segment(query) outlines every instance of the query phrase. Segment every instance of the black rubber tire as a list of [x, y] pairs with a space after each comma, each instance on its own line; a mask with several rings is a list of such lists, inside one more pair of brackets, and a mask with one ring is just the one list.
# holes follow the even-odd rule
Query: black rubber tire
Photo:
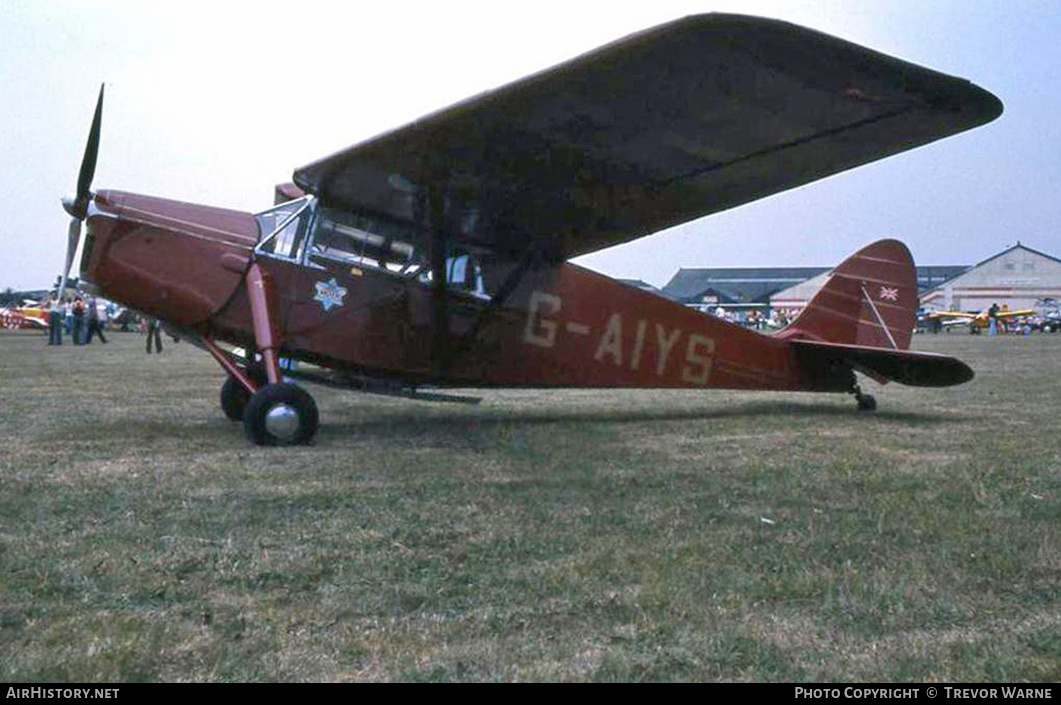
[[251, 394], [235, 377], [228, 375], [220, 390], [220, 406], [226, 417], [233, 421], [241, 421], [247, 404], [250, 400]]
[[[263, 386], [251, 397], [245, 408], [243, 419], [244, 429], [248, 438], [257, 445], [270, 446], [305, 445], [312, 441], [318, 429], [319, 419], [318, 411], [313, 397], [296, 385], [282, 382]], [[268, 423], [269, 413], [286, 407], [287, 412], [294, 412], [297, 422], [296, 426], [290, 433], [278, 434], [270, 430]]]
[[867, 394], [863, 394], [857, 398], [857, 407], [859, 411], [868, 412], [876, 411], [877, 405], [875, 398], [871, 395]]
[[[220, 390], [220, 407], [227, 418], [235, 422], [242, 421], [246, 406], [251, 396], [250, 392], [231, 375], [228, 375]], [[267, 380], [265, 373], [260, 367], [251, 367], [243, 370], [253, 383], [259, 387], [265, 384]]]

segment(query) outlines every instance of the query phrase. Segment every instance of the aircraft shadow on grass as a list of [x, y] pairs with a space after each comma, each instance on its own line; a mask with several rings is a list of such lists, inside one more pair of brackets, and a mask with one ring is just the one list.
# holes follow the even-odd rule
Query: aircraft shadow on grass
[[[360, 438], [388, 438], [422, 437], [426, 433], [443, 435], [481, 429], [517, 426], [569, 426], [638, 424], [683, 421], [717, 421], [729, 419], [771, 419], [799, 417], [843, 420], [855, 415], [849, 407], [818, 402], [806, 403], [787, 401], [755, 401], [716, 409], [664, 409], [607, 411], [596, 409], [574, 409], [562, 411], [516, 410], [507, 412], [494, 408], [486, 414], [427, 415], [413, 411], [393, 413], [383, 412], [371, 419], [337, 418], [334, 422], [322, 424], [321, 429], [326, 435], [338, 438], [350, 435]], [[230, 434], [226, 427], [208, 421], [203, 428], [204, 419], [190, 416], [185, 419], [92, 422], [77, 426], [65, 426], [61, 436], [127, 438], [132, 431], [149, 446], [152, 438], [184, 437], [201, 439], [204, 432], [221, 436]], [[945, 415], [885, 409], [863, 419], [868, 424], [945, 426], [967, 422], [971, 417], [953, 412]], [[699, 431], [710, 432], [711, 426], [703, 426]]]
[[[474, 427], [558, 425], [578, 426], [592, 424], [629, 424], [680, 421], [713, 421], [729, 419], [777, 418], [798, 416], [841, 419], [854, 416], [850, 408], [822, 403], [799, 403], [787, 401], [757, 401], [718, 409], [668, 409], [604, 411], [591, 409], [554, 411], [525, 410], [487, 416], [469, 415], [454, 415], [426, 416], [413, 413], [387, 414], [374, 419], [322, 424], [322, 430], [342, 434], [376, 435], [389, 437], [420, 434], [425, 431], [450, 432]], [[967, 421], [968, 417], [956, 414], [943, 415], [896, 410], [879, 412], [865, 419], [866, 423], [913, 424], [928, 426], [950, 425]]]

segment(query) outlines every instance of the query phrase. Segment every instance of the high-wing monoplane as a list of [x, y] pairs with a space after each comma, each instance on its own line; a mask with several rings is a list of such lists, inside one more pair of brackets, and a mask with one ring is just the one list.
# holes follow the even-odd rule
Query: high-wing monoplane
[[[485, 93], [296, 170], [279, 206], [254, 214], [111, 190], [90, 191], [99, 147], [102, 87], [74, 197], [63, 203], [71, 216], [66, 272], [87, 222], [80, 274], [107, 297], [166, 321], [209, 352], [229, 375], [221, 390], [222, 409], [258, 444], [302, 444], [313, 439], [319, 422], [315, 401], [292, 377], [368, 390], [413, 394], [418, 386], [646, 387], [759, 389], [853, 393], [862, 409], [876, 405], [859, 387], [855, 373], [916, 386], [944, 386], [968, 381], [973, 371], [955, 358], [908, 351], [917, 303], [915, 270], [907, 247], [892, 239], [871, 244], [841, 264], [798, 318], [781, 331], [763, 335], [568, 263], [568, 259], [754, 200], [984, 124], [1002, 113], [1001, 101], [977, 86], [790, 23], [742, 16], [692, 16], [643, 31], [491, 92]], [[298, 370], [281, 369], [282, 358], [301, 361]]]
[[978, 312], [940, 311], [929, 313], [928, 317], [939, 321], [944, 328], [952, 326], [967, 326], [970, 333], [976, 334], [988, 329], [992, 318], [1001, 323], [1011, 319], [1036, 315], [1035, 309], [1010, 310], [1006, 308], [997, 308], [996, 310], [986, 309]]

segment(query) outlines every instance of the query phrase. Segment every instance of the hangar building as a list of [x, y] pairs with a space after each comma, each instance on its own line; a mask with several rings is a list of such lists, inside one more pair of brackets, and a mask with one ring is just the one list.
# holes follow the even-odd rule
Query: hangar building
[[728, 307], [764, 307], [769, 304], [770, 296], [777, 291], [795, 286], [811, 278], [832, 270], [826, 267], [788, 267], [784, 268], [681, 268], [663, 288], [663, 294], [692, 307], [704, 309], [722, 305]]
[[1007, 305], [1012, 310], [1032, 308], [1043, 298], [1061, 299], [1061, 260], [1028, 247], [1019, 243], [987, 259], [923, 293], [921, 297], [922, 306], [935, 310], [978, 311], [989, 308], [992, 304]]
[[615, 280], [621, 283], [636, 288], [661, 296], [666, 296], [666, 294], [660, 289], [649, 283], [639, 279], [620, 279]]
[[[785, 309], [798, 309], [803, 307], [823, 285], [831, 270], [827, 270], [817, 276], [771, 295], [770, 300], [771, 307]], [[916, 267], [918, 288], [919, 294], [923, 294], [949, 280], [962, 274], [971, 268], [967, 265], [931, 265]]]
[[[713, 310], [718, 304], [730, 309], [772, 307], [786, 309], [802, 308], [824, 282], [832, 267], [786, 267], [782, 268], [681, 268], [662, 290], [663, 295], [696, 308]], [[966, 271], [968, 266], [925, 266], [917, 268], [919, 292], [929, 289]]]

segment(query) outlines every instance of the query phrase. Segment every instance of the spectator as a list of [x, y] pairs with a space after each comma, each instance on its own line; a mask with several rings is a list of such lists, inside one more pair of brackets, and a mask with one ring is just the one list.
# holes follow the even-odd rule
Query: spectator
[[162, 350], [161, 331], [161, 323], [158, 319], [152, 318], [147, 318], [147, 331], [146, 353], [151, 354], [152, 341], [154, 341], [156, 349], [156, 354], [161, 354]]
[[62, 341], [64, 310], [63, 304], [59, 298], [58, 293], [53, 293], [50, 298], [47, 305], [47, 309], [49, 313], [49, 345], [61, 345]]
[[102, 344], [106, 344], [107, 341], [103, 333], [97, 301], [90, 297], [87, 306], [87, 329], [84, 344], [90, 344], [94, 335], [98, 335]]
[[72, 313], [73, 303], [71, 297], [65, 295], [63, 299], [64, 325], [66, 334], [71, 336], [73, 327], [73, 311]]
[[74, 299], [72, 307], [73, 324], [71, 334], [74, 345], [84, 345], [86, 306], [84, 301], [80, 295]]
[[988, 313], [989, 321], [989, 336], [995, 336], [998, 332], [998, 323], [997, 316], [1000, 309], [998, 303], [995, 301], [989, 309]]

